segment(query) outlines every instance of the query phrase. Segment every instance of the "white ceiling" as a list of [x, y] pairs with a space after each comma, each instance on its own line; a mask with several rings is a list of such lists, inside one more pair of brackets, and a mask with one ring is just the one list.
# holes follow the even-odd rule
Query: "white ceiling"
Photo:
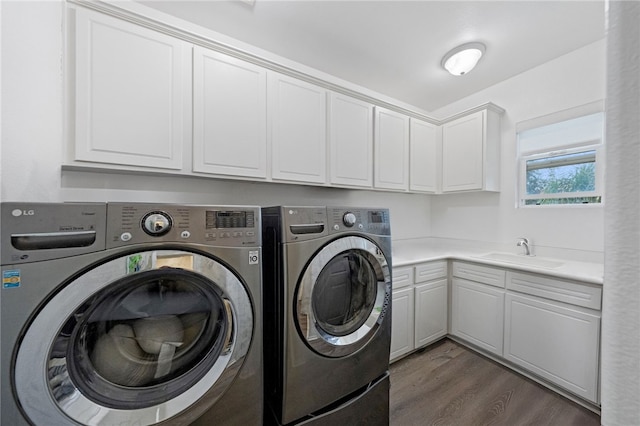
[[[576, 1], [401, 1], [397, 0], [359, 1], [318, 1], [306, 0], [288, 1], [258, 0], [252, 1], [154, 0], [144, 4], [242, 41], [428, 111], [432, 111], [522, 72], [605, 37], [605, 0]], [[450, 76], [439, 64], [447, 51], [461, 44], [478, 40], [487, 46], [486, 53], [474, 71], [462, 77]]]

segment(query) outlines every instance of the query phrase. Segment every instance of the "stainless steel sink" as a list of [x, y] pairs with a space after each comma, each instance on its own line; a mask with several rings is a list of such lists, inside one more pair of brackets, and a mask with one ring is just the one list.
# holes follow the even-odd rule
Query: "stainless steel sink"
[[551, 269], [560, 267], [564, 264], [563, 262], [549, 259], [532, 256], [519, 255], [507, 253], [489, 253], [476, 257], [483, 259], [515, 264]]

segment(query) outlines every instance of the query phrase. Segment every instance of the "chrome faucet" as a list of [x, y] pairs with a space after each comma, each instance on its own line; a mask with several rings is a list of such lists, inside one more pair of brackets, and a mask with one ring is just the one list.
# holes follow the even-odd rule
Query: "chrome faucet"
[[530, 242], [528, 238], [521, 237], [523, 238], [519, 238], [517, 242], [517, 246], [520, 247], [520, 246], [524, 247], [525, 252], [524, 255], [527, 256], [532, 256], [530, 248]]

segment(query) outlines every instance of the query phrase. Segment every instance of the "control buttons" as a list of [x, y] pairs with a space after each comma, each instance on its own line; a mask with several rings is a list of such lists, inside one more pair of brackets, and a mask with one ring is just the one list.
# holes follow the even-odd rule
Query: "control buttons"
[[355, 214], [350, 212], [346, 212], [343, 216], [343, 222], [345, 226], [350, 227], [354, 226], [357, 220]]
[[340, 229], [339, 225], [335, 224], [333, 227], [334, 230], [338, 231]]
[[123, 232], [120, 236], [120, 240], [124, 242], [130, 241], [132, 238], [132, 234], [129, 232]]
[[358, 224], [358, 228], [361, 230], [365, 228], [364, 227], [363, 224]]
[[184, 239], [188, 239], [191, 235], [189, 231], [185, 230], [181, 232], [180, 236]]
[[151, 236], [161, 236], [169, 232], [172, 226], [172, 219], [167, 213], [159, 211], [149, 213], [143, 217], [141, 225], [144, 232]]

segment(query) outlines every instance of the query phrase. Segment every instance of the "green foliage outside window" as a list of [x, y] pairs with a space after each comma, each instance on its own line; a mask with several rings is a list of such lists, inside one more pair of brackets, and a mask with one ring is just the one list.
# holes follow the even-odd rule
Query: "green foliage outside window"
[[[581, 193], [595, 191], [596, 183], [595, 163], [589, 163], [564, 165], [555, 167], [539, 168], [527, 171], [526, 180], [527, 195], [563, 194], [572, 193]], [[560, 204], [575, 204], [598, 203], [602, 202], [600, 196], [579, 196], [575, 197], [549, 198], [529, 199], [525, 200], [525, 205]]]

